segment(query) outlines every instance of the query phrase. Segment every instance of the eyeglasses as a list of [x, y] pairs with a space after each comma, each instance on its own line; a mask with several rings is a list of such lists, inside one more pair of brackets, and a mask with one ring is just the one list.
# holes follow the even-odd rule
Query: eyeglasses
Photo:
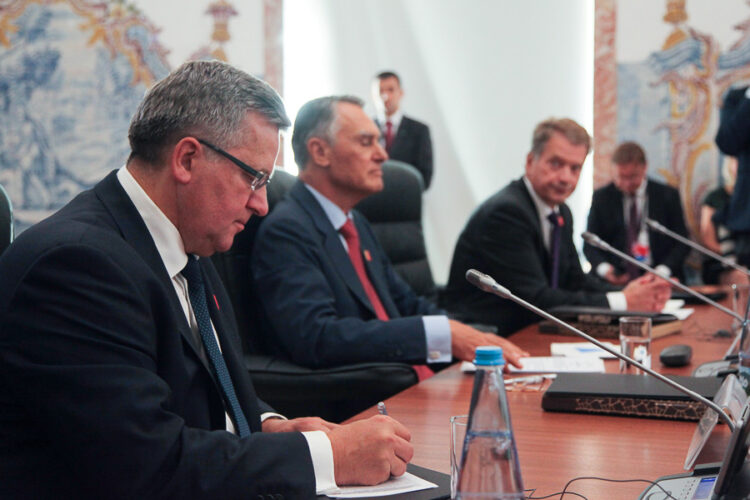
[[259, 171], [248, 165], [229, 153], [218, 147], [200, 138], [196, 138], [199, 142], [209, 148], [233, 162], [236, 165], [255, 178], [251, 181], [251, 189], [255, 191], [259, 190], [269, 182], [273, 174], [262, 171]]

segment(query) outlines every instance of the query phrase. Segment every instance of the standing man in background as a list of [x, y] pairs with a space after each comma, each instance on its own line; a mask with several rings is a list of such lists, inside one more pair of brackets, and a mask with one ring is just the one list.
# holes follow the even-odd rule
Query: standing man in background
[[[664, 234], [651, 229], [645, 222], [646, 218], [652, 219], [685, 238], [689, 237], [685, 224], [679, 192], [674, 188], [647, 178], [647, 162], [645, 152], [637, 143], [629, 141], [619, 145], [612, 156], [613, 182], [594, 191], [588, 221], [587, 231], [594, 233], [615, 248], [636, 258], [648, 265], [655, 267], [660, 274], [682, 280], [684, 261], [689, 251], [689, 247]], [[598, 276], [615, 285], [622, 285], [643, 274], [641, 269], [608, 252], [595, 247], [586, 242], [583, 248], [586, 256]]]
[[724, 154], [737, 157], [738, 162], [736, 183], [728, 207], [714, 215], [714, 224], [723, 224], [731, 231], [735, 244], [735, 251], [738, 263], [745, 266], [750, 266], [750, 204], [747, 199], [750, 194], [750, 87], [742, 87], [728, 92], [724, 101], [720, 117], [720, 124], [715, 143]]
[[377, 111], [375, 122], [381, 132], [380, 140], [390, 159], [402, 161], [413, 166], [422, 174], [425, 190], [429, 188], [433, 173], [433, 155], [429, 127], [425, 124], [404, 115], [400, 108], [400, 104], [404, 94], [399, 76], [395, 72], [385, 71], [377, 74], [373, 84], [373, 95]]

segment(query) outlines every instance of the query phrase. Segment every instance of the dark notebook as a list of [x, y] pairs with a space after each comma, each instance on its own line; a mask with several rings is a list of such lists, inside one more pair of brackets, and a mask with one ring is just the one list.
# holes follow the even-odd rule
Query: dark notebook
[[[688, 396], [657, 379], [648, 375], [635, 375], [588, 373], [560, 373], [542, 397], [542, 408], [549, 411], [559, 411], [684, 420], [698, 420], [707, 408], [701, 403], [694, 401]], [[703, 378], [676, 376], [669, 376], [669, 378], [708, 399], [713, 399], [723, 380], [715, 377]]]
[[[450, 476], [446, 474], [412, 464], [407, 464], [407, 471], [419, 477], [438, 485], [438, 487], [429, 489], [387, 496], [373, 497], [368, 497], [363, 500], [377, 498], [380, 500], [448, 500], [451, 494], [450, 487]], [[319, 499], [331, 498], [326, 496], [318, 496]]]

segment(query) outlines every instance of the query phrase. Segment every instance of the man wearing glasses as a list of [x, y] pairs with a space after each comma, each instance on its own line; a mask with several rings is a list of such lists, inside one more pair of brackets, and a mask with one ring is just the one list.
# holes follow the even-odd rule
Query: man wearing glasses
[[49, 218], [21, 234], [0, 260], [0, 498], [309, 498], [337, 484], [374, 484], [403, 473], [412, 453], [409, 433], [401, 424], [383, 415], [342, 427], [316, 418], [286, 420], [257, 398], [243, 364], [231, 303], [207, 256], [229, 248], [250, 217], [268, 213], [264, 186], [273, 170], [279, 147], [279, 131], [290, 124], [278, 94], [266, 84], [221, 62], [195, 62], [184, 65], [152, 88], [132, 119], [129, 135], [132, 151], [128, 163]]
[[286, 197], [261, 224], [254, 246], [251, 269], [273, 336], [268, 338], [282, 354], [299, 364], [312, 367], [333, 366], [364, 362], [400, 361], [414, 364], [420, 379], [430, 375], [429, 364], [450, 362], [454, 358], [472, 360], [478, 345], [502, 345], [508, 360], [516, 365], [523, 352], [509, 341], [448, 319], [444, 312], [428, 301], [417, 296], [395, 272], [364, 217], [352, 209], [359, 201], [383, 189], [381, 164], [389, 157], [378, 141], [380, 131], [363, 110], [361, 100], [354, 97], [341, 96], [315, 99], [302, 106], [295, 123], [292, 144], [300, 171], [299, 178]]

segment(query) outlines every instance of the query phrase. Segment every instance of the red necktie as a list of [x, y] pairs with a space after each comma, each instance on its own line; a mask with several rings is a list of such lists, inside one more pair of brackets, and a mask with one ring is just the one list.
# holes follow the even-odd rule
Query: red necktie
[[[637, 200], [636, 195], [629, 195], [630, 205], [628, 226], [626, 232], [627, 253], [635, 258], [634, 247], [638, 242], [640, 230], [641, 229], [640, 216], [638, 212]], [[631, 280], [637, 278], [641, 273], [640, 268], [631, 263], [626, 263], [626, 271]]]
[[391, 145], [392, 147], [393, 137], [393, 125], [392, 123], [389, 119], [386, 123], [386, 130], [385, 141], [386, 151], [390, 153]]
[[[383, 305], [366, 272], [360, 247], [360, 239], [356, 228], [353, 223], [352, 219], [347, 218], [346, 222], [339, 230], [347, 244], [350, 259], [367, 296], [371, 303], [378, 319], [385, 321], [390, 319]], [[431, 369], [424, 365], [412, 365], [420, 381], [433, 375], [434, 373]]]

